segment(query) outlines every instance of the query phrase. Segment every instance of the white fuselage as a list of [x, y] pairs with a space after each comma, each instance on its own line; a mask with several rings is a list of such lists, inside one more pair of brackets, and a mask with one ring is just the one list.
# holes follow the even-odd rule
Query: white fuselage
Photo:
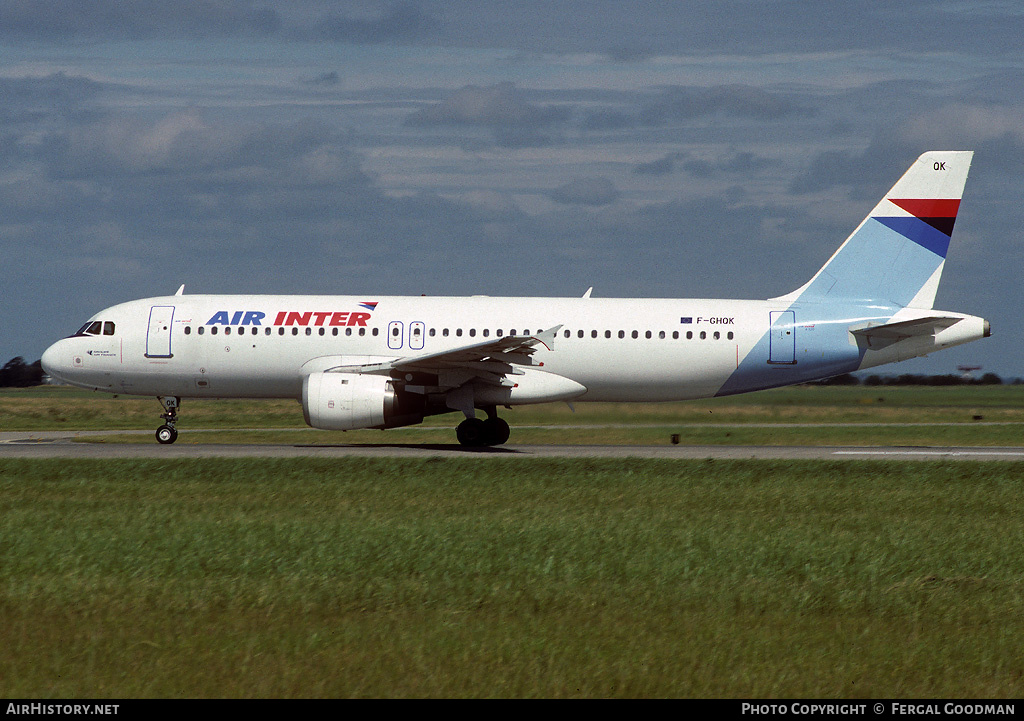
[[[859, 346], [849, 329], [913, 316], [913, 311], [874, 304], [801, 304], [782, 299], [768, 300], [426, 297], [183, 295], [144, 299], [116, 305], [92, 317], [101, 322], [100, 333], [79, 334], [57, 342], [43, 357], [49, 373], [71, 384], [108, 392], [188, 398], [300, 398], [304, 376], [335, 367], [435, 354], [510, 335], [533, 335], [560, 325], [554, 342], [538, 347], [533, 370], [572, 380], [584, 389], [567, 395], [578, 401], [660, 401], [690, 399], [774, 387], [826, 377], [918, 355], [983, 336], [983, 320], [966, 315], [944, 313], [958, 322], [926, 342], [914, 338], [873, 351]], [[521, 403], [567, 399], [563, 388], [551, 396], [525, 394]]]

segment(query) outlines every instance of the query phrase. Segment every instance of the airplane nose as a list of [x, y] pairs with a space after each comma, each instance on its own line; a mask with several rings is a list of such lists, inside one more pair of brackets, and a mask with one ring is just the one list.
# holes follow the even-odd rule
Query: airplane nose
[[65, 354], [62, 350], [62, 341], [59, 341], [45, 350], [41, 358], [41, 364], [44, 372], [53, 378], [63, 380], [60, 372], [65, 364]]

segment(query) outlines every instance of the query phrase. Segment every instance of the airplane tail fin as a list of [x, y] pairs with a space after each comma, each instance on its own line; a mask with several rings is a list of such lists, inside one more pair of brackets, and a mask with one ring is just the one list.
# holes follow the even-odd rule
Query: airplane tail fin
[[932, 308], [973, 154], [969, 151], [930, 151], [921, 155], [808, 284], [784, 298], [795, 300], [853, 299], [884, 302], [924, 309]]

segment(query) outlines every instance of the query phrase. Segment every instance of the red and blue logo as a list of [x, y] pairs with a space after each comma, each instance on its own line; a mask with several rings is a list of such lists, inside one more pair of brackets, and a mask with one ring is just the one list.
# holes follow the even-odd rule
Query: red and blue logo
[[945, 259], [960, 203], [960, 199], [895, 199], [889, 198], [890, 202], [911, 215], [910, 217], [874, 217], [882, 224]]

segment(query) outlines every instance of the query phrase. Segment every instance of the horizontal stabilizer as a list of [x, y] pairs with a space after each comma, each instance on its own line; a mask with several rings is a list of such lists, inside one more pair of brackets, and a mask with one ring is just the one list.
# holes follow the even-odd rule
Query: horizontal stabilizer
[[853, 335], [867, 340], [869, 346], [873, 347], [884, 346], [910, 337], [919, 336], [931, 337], [959, 322], [961, 318], [942, 316], [932, 316], [897, 322], [871, 326], [850, 331]]

